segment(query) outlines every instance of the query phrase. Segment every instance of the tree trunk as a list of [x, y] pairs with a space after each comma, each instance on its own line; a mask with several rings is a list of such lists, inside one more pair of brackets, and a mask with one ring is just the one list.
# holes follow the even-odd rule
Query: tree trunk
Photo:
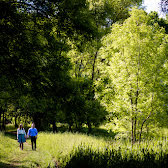
[[[35, 126], [39, 132], [40, 131], [42, 130], [41, 125], [41, 119], [39, 117], [39, 119], [35, 116], [33, 116], [33, 124], [34, 122]], [[20, 124], [20, 116], [18, 117], [19, 119], [18, 118], [19, 122]]]
[[76, 125], [76, 130], [78, 130], [78, 125], [76, 120], [75, 127]]
[[[131, 132], [132, 136], [131, 138], [132, 142], [132, 147], [134, 143], [134, 125], [135, 123], [134, 118], [134, 114], [133, 103], [132, 94], [130, 94], [130, 97], [132, 109], [132, 120], [131, 118], [132, 122], [131, 120], [132, 124], [132, 134]], [[132, 90], [131, 91], [132, 93]]]
[[81, 125], [79, 122], [77, 130], [80, 131], [81, 131], [82, 126]]
[[145, 123], [150, 117], [152, 115], [153, 109], [153, 102], [154, 92], [152, 96], [151, 108], [152, 108], [149, 115], [145, 118], [142, 124], [140, 132], [140, 137], [139, 135], [140, 139], [139, 137], [139, 144], [141, 141], [141, 139], [143, 127]]
[[2, 130], [1, 125], [1, 113], [2, 113], [0, 108], [0, 132]]
[[88, 133], [91, 133], [92, 131], [91, 123], [89, 121], [87, 125], [88, 125]]
[[141, 142], [142, 132], [143, 127], [144, 123], [143, 122], [140, 130], [139, 140], [139, 144]]
[[135, 116], [134, 123], [134, 142], [136, 142], [136, 128], [137, 122], [137, 118]]
[[17, 116], [15, 116], [15, 128], [18, 128], [17, 120]]
[[[92, 75], [91, 73], [92, 77], [91, 75], [92, 84], [94, 82], [95, 74], [95, 70], [97, 55], [98, 51], [97, 50], [94, 56], [92, 68]], [[95, 90], [94, 86], [95, 87], [94, 85], [92, 89], [91, 87], [90, 94], [91, 92], [91, 97], [94, 101]]]
[[5, 113], [3, 109], [3, 120], [2, 125], [2, 129], [5, 130]]
[[92, 82], [94, 80], [95, 72], [95, 66], [97, 57], [97, 53], [99, 52], [96, 51], [93, 62], [92, 73]]
[[69, 126], [68, 131], [71, 132], [72, 132], [72, 125], [69, 124]]
[[135, 110], [136, 114], [135, 115], [134, 128], [134, 142], [138, 141], [137, 140], [137, 129], [136, 131], [137, 125], [137, 117], [138, 109], [137, 111], [138, 101], [139, 93], [138, 88], [139, 90], [138, 85], [138, 78], [137, 81], [137, 89], [136, 93], [135, 106]]
[[56, 123], [57, 122], [53, 121], [53, 133], [58, 132], [57, 125], [56, 127]]
[[146, 121], [150, 118], [151, 114], [151, 111], [150, 113], [146, 119], [145, 118], [141, 126], [139, 138], [139, 144], [141, 142], [141, 138], [143, 129], [143, 127]]
[[17, 120], [18, 114], [17, 113], [18, 107], [16, 103], [15, 108], [15, 128], [18, 128]]
[[134, 143], [134, 120], [132, 116], [132, 139], [131, 137], [132, 141], [132, 146]]

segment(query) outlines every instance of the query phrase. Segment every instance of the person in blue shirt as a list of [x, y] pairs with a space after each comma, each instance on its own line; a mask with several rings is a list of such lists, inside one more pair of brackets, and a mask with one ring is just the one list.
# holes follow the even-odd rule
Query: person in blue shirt
[[35, 129], [35, 125], [33, 122], [31, 128], [29, 128], [28, 133], [28, 138], [30, 135], [31, 139], [32, 149], [33, 151], [33, 142], [35, 146], [34, 150], [35, 149], [36, 151], [36, 141], [38, 132], [36, 128]]

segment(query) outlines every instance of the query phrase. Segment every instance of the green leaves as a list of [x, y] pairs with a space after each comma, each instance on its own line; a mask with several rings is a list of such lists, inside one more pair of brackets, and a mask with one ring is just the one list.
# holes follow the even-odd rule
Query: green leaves
[[105, 65], [107, 70], [103, 72], [108, 73], [111, 80], [114, 85], [115, 91], [115, 100], [112, 106], [113, 111], [118, 111], [124, 115], [127, 113], [122, 113], [126, 110], [131, 117], [139, 117], [138, 121], [141, 123], [145, 117], [149, 116], [150, 110], [153, 115], [157, 111], [157, 107], [156, 102], [158, 98], [157, 95], [157, 91], [160, 84], [161, 80], [163, 80], [163, 73], [164, 69], [163, 66], [167, 58], [167, 46], [165, 46], [166, 41], [167, 37], [163, 28], [160, 28], [157, 23], [152, 25], [149, 24], [150, 17], [142, 10], [135, 8], [130, 12], [131, 15], [122, 25], [118, 24], [114, 24], [112, 27], [111, 33], [104, 37], [102, 42], [104, 46], [100, 50], [99, 55], [103, 55], [104, 58], [108, 60], [108, 65]]

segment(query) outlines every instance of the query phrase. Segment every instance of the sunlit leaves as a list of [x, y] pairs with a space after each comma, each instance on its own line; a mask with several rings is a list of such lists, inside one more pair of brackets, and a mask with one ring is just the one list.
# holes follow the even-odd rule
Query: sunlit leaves
[[[159, 101], [157, 97], [158, 88], [162, 80], [164, 80], [163, 66], [167, 57], [167, 40], [167, 36], [163, 28], [162, 28], [156, 23], [152, 25], [149, 24], [149, 17], [144, 11], [135, 8], [130, 12], [131, 16], [122, 24], [114, 24], [112, 27], [111, 33], [104, 37], [102, 42], [104, 46], [100, 50], [99, 55], [104, 57], [109, 62], [105, 64], [103, 71], [108, 74], [114, 85], [115, 91], [115, 100], [112, 105], [112, 109], [114, 112], [123, 113], [123, 118], [125, 115], [129, 115], [139, 117], [139, 123], [141, 123], [149, 114], [151, 110], [153, 114], [158, 110], [156, 101]], [[123, 111], [128, 111], [128, 114]]]

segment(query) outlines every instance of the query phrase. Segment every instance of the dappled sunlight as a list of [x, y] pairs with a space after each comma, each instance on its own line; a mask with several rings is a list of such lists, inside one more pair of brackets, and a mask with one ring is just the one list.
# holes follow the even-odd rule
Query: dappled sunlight
[[[153, 168], [168, 167], [168, 142], [167, 138], [168, 130], [168, 17], [163, 17], [155, 11], [159, 0], [56, 0], [0, 0], [0, 28], [0, 44], [1, 48], [0, 61], [0, 167], [15, 168], [113, 168], [125, 167], [134, 168], [149, 167]], [[160, 8], [165, 15], [168, 8], [168, 0], [160, 0]], [[143, 6], [147, 4], [147, 11]]]

